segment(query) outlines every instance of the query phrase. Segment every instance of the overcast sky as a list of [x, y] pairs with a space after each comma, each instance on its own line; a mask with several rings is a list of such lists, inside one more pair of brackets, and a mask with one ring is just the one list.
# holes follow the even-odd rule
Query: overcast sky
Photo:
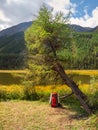
[[98, 25], [98, 0], [0, 0], [0, 30], [2, 30], [4, 29], [20, 23], [28, 21], [31, 21], [35, 18], [34, 14], [35, 16], [38, 12], [40, 7], [43, 3], [46, 3], [49, 7], [53, 7], [54, 8], [54, 12], [61, 11], [65, 14], [68, 13], [69, 9], [71, 10], [72, 14], [72, 16], [70, 20], [71, 24], [75, 24], [80, 25], [86, 27], [94, 27]]

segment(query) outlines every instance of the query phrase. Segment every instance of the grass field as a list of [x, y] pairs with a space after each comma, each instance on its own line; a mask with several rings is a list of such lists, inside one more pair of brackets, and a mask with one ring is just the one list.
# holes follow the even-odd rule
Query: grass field
[[[33, 91], [34, 91], [36, 92], [39, 97], [40, 98], [44, 98], [49, 97], [50, 93], [56, 91], [54, 92], [58, 92], [61, 95], [65, 94], [70, 92], [70, 90], [66, 85], [62, 85], [54, 86], [55, 85], [47, 86], [40, 86], [30, 87], [25, 89], [25, 88], [21, 83], [21, 82], [23, 79], [23, 75], [24, 75], [28, 72], [25, 70], [0, 70], [0, 97], [1, 99], [5, 98], [12, 99], [22, 99], [24, 98], [26, 93], [28, 92], [28, 95], [33, 95]], [[81, 90], [85, 93], [89, 95], [92, 93], [96, 93], [94, 92], [97, 91], [98, 87], [98, 70], [67, 70], [68, 75], [78, 84]], [[32, 96], [31, 99], [33, 98]], [[33, 89], [34, 87], [34, 90]]]
[[98, 122], [98, 118], [97, 114], [89, 117], [82, 115], [80, 115], [68, 108], [65, 104], [63, 108], [51, 108], [48, 103], [36, 101], [9, 101], [7, 102], [1, 102], [0, 105], [0, 130], [96, 130], [98, 129], [98, 125], [97, 120]]
[[[21, 83], [22, 77], [28, 71], [8, 71], [4, 70], [6, 71], [0, 71], [0, 96], [1, 100], [0, 105], [0, 130], [97, 130], [98, 128], [98, 71], [96, 70], [89, 71], [83, 70], [76, 70], [78, 71], [72, 70], [68, 70], [67, 72], [71, 78], [76, 81], [82, 91], [88, 96], [89, 102], [92, 107], [94, 111], [94, 115], [92, 115], [88, 117], [85, 112], [82, 108], [79, 102], [74, 95], [60, 102], [64, 105], [63, 106], [62, 108], [51, 108], [49, 104], [49, 96], [51, 92], [58, 92], [60, 96], [61, 95], [66, 94], [70, 92], [70, 89], [65, 85], [59, 86], [61, 85], [55, 86], [36, 86], [35, 89], [36, 94], [40, 97], [40, 101], [29, 101], [21, 100], [19, 99], [24, 99], [25, 95], [24, 91], [24, 87]], [[26, 91], [29, 95], [33, 95], [32, 87]], [[32, 97], [31, 100], [33, 99]]]

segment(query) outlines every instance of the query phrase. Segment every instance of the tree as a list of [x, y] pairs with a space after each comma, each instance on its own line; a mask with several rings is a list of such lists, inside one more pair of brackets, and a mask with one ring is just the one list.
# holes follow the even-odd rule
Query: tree
[[62, 51], [63, 49], [67, 47], [67, 44], [71, 44], [72, 38], [72, 36], [69, 28], [67, 23], [68, 21], [68, 17], [64, 18], [62, 13], [56, 13], [56, 15], [53, 15], [53, 10], [49, 10], [44, 6], [42, 6], [39, 12], [39, 14], [36, 20], [37, 21], [34, 21], [31, 27], [26, 31], [25, 35], [27, 43], [26, 45], [27, 45], [28, 50], [31, 60], [29, 60], [29, 66], [31, 71], [32, 69], [33, 73], [33, 75], [31, 72], [31, 77], [33, 80], [32, 84], [33, 83], [34, 85], [36, 81], [37, 84], [45, 84], [45, 79], [48, 83], [52, 83], [58, 79], [61, 83], [60, 79], [71, 88], [73, 93], [75, 94], [77, 98], [81, 103], [88, 114], [90, 114], [92, 113], [87, 104], [85, 101], [86, 99], [86, 95], [80, 91], [80, 90], [74, 81], [73, 81], [69, 78], [65, 72], [65, 71], [60, 62], [60, 58], [59, 57], [58, 52]]

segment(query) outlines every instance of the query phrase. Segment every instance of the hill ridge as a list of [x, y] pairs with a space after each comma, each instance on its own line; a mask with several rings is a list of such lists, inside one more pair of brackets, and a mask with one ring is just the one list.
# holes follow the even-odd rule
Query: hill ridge
[[[31, 27], [32, 22], [30, 21], [31, 22], [27, 22], [21, 23], [19, 24], [4, 30], [0, 31], [0, 69], [14, 69], [24, 67], [24, 66], [26, 59], [26, 54], [27, 56], [26, 50], [24, 34], [24, 32], [30, 25]], [[76, 42], [78, 50], [77, 52], [79, 53], [78, 56], [78, 58], [80, 54], [81, 56], [83, 52], [85, 56], [81, 64], [79, 59], [78, 63], [79, 65], [80, 66], [79, 69], [80, 69], [82, 65], [82, 69], [87, 68], [85, 67], [92, 69], [90, 68], [91, 66], [93, 70], [94, 69], [98, 68], [98, 49], [98, 36], [97, 32], [98, 30], [98, 26], [94, 28], [88, 28], [82, 27], [78, 25], [70, 25], [73, 30], [77, 33], [74, 33], [74, 34], [76, 38]], [[69, 57], [68, 61], [66, 62], [69, 63], [70, 61], [70, 57], [72, 56], [72, 49], [71, 51], [68, 43], [67, 45], [66, 52], [62, 52], [65, 56], [65, 53], [67, 53], [66, 56]], [[69, 68], [69, 65], [72, 70], [71, 65], [71, 63], [66, 67]], [[85, 62], [90, 58], [91, 58], [88, 63]], [[75, 62], [76, 59], [72, 59], [74, 60], [72, 63], [76, 63]], [[76, 68], [78, 67], [74, 65], [74, 68]], [[88, 51], [86, 50], [84, 49], [89, 49]], [[93, 57], [95, 57], [95, 58], [93, 61]], [[92, 67], [95, 66], [95, 68]], [[65, 57], [64, 55], [63, 58]], [[68, 49], [69, 47], [69, 51]], [[87, 51], [87, 55], [86, 52]], [[88, 56], [88, 59], [87, 58]], [[91, 64], [93, 65], [90, 65]]]
[[[8, 28], [1, 31], [0, 32], [0, 37], [5, 36], [10, 36], [19, 32], [24, 32], [30, 25], [31, 27], [32, 22], [30, 21], [28, 22], [24, 22], [14, 26]], [[98, 26], [97, 26], [94, 28], [87, 27], [83, 27], [79, 25], [73, 24], [70, 25], [73, 30], [77, 32], [93, 32], [97, 30], [98, 30]]]

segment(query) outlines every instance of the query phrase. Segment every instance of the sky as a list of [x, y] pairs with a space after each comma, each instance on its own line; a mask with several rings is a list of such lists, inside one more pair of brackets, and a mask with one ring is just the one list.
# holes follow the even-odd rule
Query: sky
[[98, 26], [98, 0], [0, 0], [0, 30], [2, 30], [12, 26], [16, 25], [20, 23], [34, 20], [36, 15], [37, 15], [40, 8], [43, 3], [45, 3], [48, 7], [52, 7], [54, 9], [54, 13], [60, 11], [64, 13], [65, 16], [69, 11], [70, 10], [72, 14], [71, 13], [70, 22], [71, 24], [75, 24], [80, 25], [84, 27], [93, 27], [91, 28]]

